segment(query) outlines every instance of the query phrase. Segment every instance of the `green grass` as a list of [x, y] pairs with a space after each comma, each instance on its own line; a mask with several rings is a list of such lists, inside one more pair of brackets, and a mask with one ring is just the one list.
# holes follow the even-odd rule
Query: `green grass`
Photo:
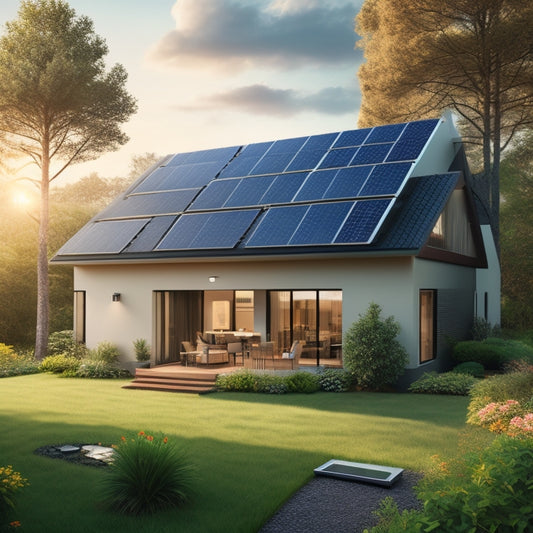
[[[48, 373], [0, 379], [0, 465], [10, 464], [32, 483], [17, 496], [17, 520], [21, 520], [23, 533], [44, 532], [173, 532], [177, 531], [250, 533], [257, 531], [285, 500], [312, 477], [314, 468], [332, 458], [387, 465], [422, 471], [428, 467], [434, 454], [450, 455], [455, 451], [465, 429], [466, 397], [401, 394], [353, 393], [294, 394], [277, 396], [247, 393], [218, 393], [200, 396], [120, 389], [124, 381], [65, 379]], [[76, 442], [116, 444], [123, 434], [140, 430], [162, 432], [185, 448], [194, 460], [198, 473], [193, 502], [184, 507], [146, 517], [126, 517], [104, 510], [101, 504], [102, 470], [35, 455], [34, 450], [42, 445]]]

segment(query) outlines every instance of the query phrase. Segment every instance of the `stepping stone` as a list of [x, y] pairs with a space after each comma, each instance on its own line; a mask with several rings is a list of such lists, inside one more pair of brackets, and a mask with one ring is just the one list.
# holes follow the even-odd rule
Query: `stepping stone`
[[114, 453], [114, 449], [113, 448], [95, 445], [86, 445], [82, 447], [82, 449], [86, 456], [93, 459], [102, 461], [107, 463], [112, 462]]
[[62, 446], [57, 448], [58, 450], [59, 451], [65, 454], [73, 453], [78, 452], [80, 451], [80, 447], [76, 446], [68, 445], [64, 445]]

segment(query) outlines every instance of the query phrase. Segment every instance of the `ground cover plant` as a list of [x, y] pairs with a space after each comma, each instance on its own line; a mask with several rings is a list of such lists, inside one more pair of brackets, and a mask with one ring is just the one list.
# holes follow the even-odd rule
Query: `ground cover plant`
[[448, 372], [439, 374], [435, 372], [427, 372], [409, 386], [409, 391], [414, 393], [435, 394], [468, 395], [471, 389], [477, 381], [475, 377], [468, 373], [452, 372]]
[[[121, 389], [121, 381], [64, 379], [53, 374], [41, 373], [3, 379], [0, 388], [1, 457], [31, 483], [18, 495], [15, 520], [19, 520], [24, 533], [119, 532], [173, 532], [177, 531], [250, 533], [258, 531], [263, 523], [298, 489], [313, 477], [313, 469], [332, 458], [383, 464], [421, 471], [429, 467], [433, 454], [451, 455], [465, 429], [467, 398], [454, 396], [431, 396], [431, 401], [422, 400], [419, 395], [360, 392], [269, 395], [256, 393], [216, 393], [205, 395], [188, 395]], [[188, 454], [196, 466], [194, 493], [189, 503], [149, 515], [129, 516], [110, 511], [102, 504], [104, 469], [96, 469], [34, 454], [40, 446], [75, 442], [119, 444], [122, 436], [137, 432], [142, 428], [160, 431]]]

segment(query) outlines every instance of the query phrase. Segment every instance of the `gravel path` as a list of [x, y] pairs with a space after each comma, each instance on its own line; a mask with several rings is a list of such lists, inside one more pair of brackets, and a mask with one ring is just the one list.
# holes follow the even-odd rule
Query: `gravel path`
[[400, 509], [421, 508], [420, 502], [414, 494], [413, 487], [421, 479], [421, 475], [413, 472], [404, 471], [401, 479], [390, 488], [386, 488], [368, 484], [348, 481], [325, 477], [316, 477], [291, 497], [287, 502], [265, 525], [258, 533], [323, 533], [328, 531], [334, 533], [362, 533], [365, 528], [369, 528], [376, 524], [378, 520], [373, 511], [378, 509], [381, 500], [388, 496], [393, 497]]

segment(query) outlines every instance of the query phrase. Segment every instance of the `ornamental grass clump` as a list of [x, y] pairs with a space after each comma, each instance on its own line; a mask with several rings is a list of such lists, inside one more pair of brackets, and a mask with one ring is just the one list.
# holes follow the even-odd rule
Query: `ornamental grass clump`
[[184, 452], [176, 447], [165, 435], [140, 432], [132, 437], [122, 436], [119, 444], [114, 446], [115, 454], [105, 479], [105, 500], [109, 508], [123, 514], [133, 515], [150, 514], [162, 509], [182, 505], [191, 498], [194, 479], [194, 469]]

